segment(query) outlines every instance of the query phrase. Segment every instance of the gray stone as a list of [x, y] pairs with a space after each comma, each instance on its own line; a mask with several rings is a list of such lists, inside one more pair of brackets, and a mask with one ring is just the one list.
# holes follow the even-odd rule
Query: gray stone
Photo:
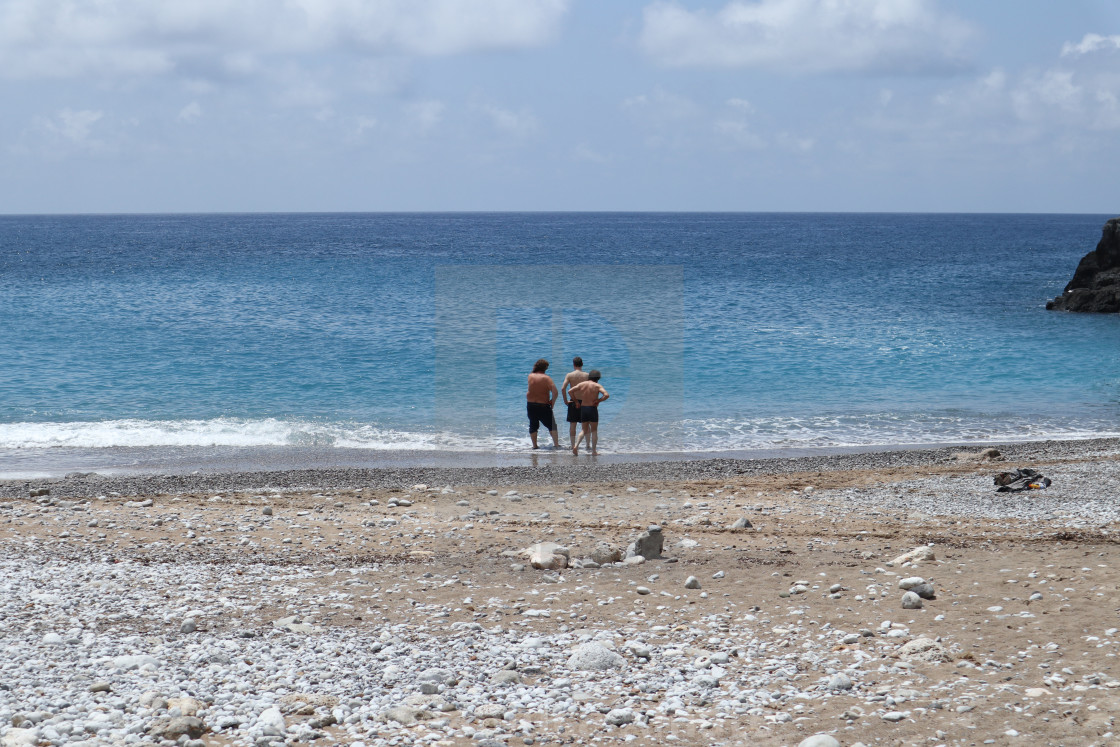
[[192, 633], [196, 631], [197, 627], [196, 621], [192, 618], [188, 618], [181, 623], [180, 632], [184, 634]]
[[635, 719], [635, 714], [631, 709], [626, 708], [611, 710], [606, 716], [606, 724], [614, 726], [622, 726], [628, 724], [633, 723]]
[[748, 517], [741, 517], [731, 524], [729, 528], [733, 530], [746, 529], [754, 528]]
[[664, 544], [664, 537], [661, 527], [657, 525], [650, 525], [629, 547], [627, 551], [627, 557], [641, 556], [647, 560], [660, 559]]
[[851, 690], [853, 687], [853, 682], [848, 676], [842, 673], [837, 673], [830, 678], [826, 686], [827, 690], [842, 691]]
[[899, 588], [905, 591], [911, 591], [924, 599], [935, 600], [935, 590], [931, 583], [920, 577], [912, 577], [899, 580], [898, 584]]
[[403, 725], [410, 725], [417, 722], [418, 709], [402, 705], [399, 705], [384, 711], [381, 716], [382, 720], [387, 721], [394, 721]]
[[266, 516], [272, 516], [273, 514], [273, 508], [270, 506], [266, 506], [265, 508], [264, 506], [262, 513]]
[[178, 716], [169, 718], [162, 718], [154, 720], [148, 730], [149, 735], [172, 741], [176, 741], [184, 735], [196, 740], [208, 731], [204, 722], [196, 716]]
[[689, 576], [686, 580], [684, 585], [686, 589], [700, 589], [701, 585], [699, 579], [694, 576]]
[[507, 686], [521, 684], [521, 678], [518, 672], [510, 670], [502, 670], [493, 674], [490, 679], [493, 684], [501, 686]]
[[919, 595], [912, 591], [908, 591], [903, 594], [901, 602], [902, 608], [910, 610], [922, 609], [924, 605], [922, 598]]
[[417, 680], [421, 682], [432, 682], [447, 685], [453, 684], [457, 681], [457, 677], [452, 671], [442, 668], [430, 668], [424, 670], [417, 676]]
[[622, 552], [618, 549], [605, 544], [600, 544], [591, 552], [590, 559], [594, 562], [601, 566], [611, 563], [620, 562], [623, 558]]

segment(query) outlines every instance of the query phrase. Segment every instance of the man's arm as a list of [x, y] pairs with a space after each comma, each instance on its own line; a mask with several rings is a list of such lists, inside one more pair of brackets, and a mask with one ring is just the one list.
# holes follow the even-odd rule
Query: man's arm
[[597, 400], [597, 404], [606, 401], [610, 396], [606, 389], [600, 385], [598, 393], [599, 397]]
[[570, 373], [565, 376], [565, 377], [560, 391], [564, 401], [565, 405], [569, 404], [569, 395], [568, 393], [570, 381], [569, 382]]
[[550, 394], [550, 398], [549, 403], [550, 407], [554, 406], [558, 398], [559, 400], [559, 393], [553, 379], [549, 376]]

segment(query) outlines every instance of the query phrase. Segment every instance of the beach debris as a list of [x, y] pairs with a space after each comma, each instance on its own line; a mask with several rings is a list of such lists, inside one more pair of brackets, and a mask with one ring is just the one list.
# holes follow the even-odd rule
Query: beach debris
[[1011, 472], [1001, 472], [994, 477], [994, 483], [997, 487], [997, 492], [1019, 492], [1029, 490], [1044, 489], [1053, 484], [1051, 480], [1035, 470], [1028, 468], [1021, 468]]
[[639, 535], [637, 539], [627, 548], [626, 558], [640, 556], [648, 560], [660, 558], [664, 543], [662, 528], [657, 525], [650, 525], [646, 531]]
[[302, 622], [301, 616], [294, 615], [275, 620], [272, 624], [274, 628], [286, 629], [291, 632], [308, 634], [320, 632], [321, 629], [311, 624]]

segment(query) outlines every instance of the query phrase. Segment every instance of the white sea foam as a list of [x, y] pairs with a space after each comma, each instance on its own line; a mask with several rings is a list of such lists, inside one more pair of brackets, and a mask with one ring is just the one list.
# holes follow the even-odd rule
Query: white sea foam
[[289, 421], [272, 418], [253, 420], [219, 418], [206, 420], [153, 421], [130, 419], [84, 422], [39, 423], [29, 422], [0, 424], [0, 449], [22, 449], [63, 447], [88, 449], [146, 447], [261, 447], [278, 446], [413, 450], [471, 448], [450, 434], [429, 433], [377, 428], [367, 425]]
[[[758, 417], [751, 419], [701, 419], [616, 431], [605, 421], [601, 437], [602, 447], [612, 453], [697, 452], [874, 446], [968, 442], [1003, 442], [1120, 436], [1113, 423], [1031, 419], [968, 413], [930, 414], [880, 413], [791, 417]], [[0, 449], [26, 452], [45, 449], [99, 450], [162, 447], [180, 448], [231, 447], [287, 447], [317, 449], [358, 449], [386, 451], [522, 452], [528, 445], [527, 432], [510, 424], [498, 433], [467, 434], [427, 429], [384, 428], [368, 424], [265, 419], [221, 419], [157, 421], [126, 419], [90, 422], [27, 422], [0, 424]], [[567, 429], [562, 427], [562, 444], [567, 442]], [[549, 443], [548, 435], [541, 433], [542, 443]]]

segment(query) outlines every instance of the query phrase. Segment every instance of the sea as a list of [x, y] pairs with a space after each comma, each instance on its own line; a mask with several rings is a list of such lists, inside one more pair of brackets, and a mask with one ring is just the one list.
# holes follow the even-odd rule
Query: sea
[[[579, 354], [612, 396], [600, 409], [600, 460], [792, 453], [899, 445], [968, 444], [1120, 435], [1120, 316], [1048, 312], [1044, 303], [1061, 292], [1081, 257], [1095, 246], [1108, 215], [651, 213], [415, 213], [0, 216], [0, 478], [18, 479], [87, 471], [109, 473], [457, 463], [515, 464], [578, 459], [566, 451], [531, 452], [525, 406], [526, 377], [537, 359], [546, 358], [558, 386]], [[569, 441], [563, 405], [556, 407], [562, 443]]]

